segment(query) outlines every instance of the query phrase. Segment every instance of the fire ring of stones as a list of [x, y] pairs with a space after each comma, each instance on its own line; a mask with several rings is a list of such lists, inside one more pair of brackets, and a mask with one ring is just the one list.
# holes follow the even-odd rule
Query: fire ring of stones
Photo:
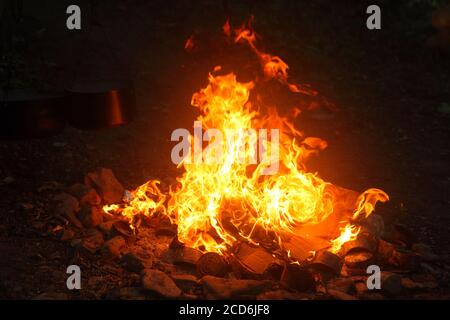
[[[300, 263], [292, 263], [292, 256], [303, 256], [307, 240], [293, 237], [290, 242], [290, 259], [284, 258], [262, 245], [253, 245], [243, 241], [223, 255], [213, 252], [203, 253], [180, 243], [177, 238], [177, 228], [164, 216], [148, 218], [144, 216], [134, 230], [123, 217], [106, 214], [100, 205], [121, 201], [126, 192], [111, 170], [102, 168], [87, 175], [84, 184], [77, 184], [67, 187], [56, 184], [38, 191], [47, 195], [52, 195], [53, 216], [46, 227], [46, 234], [73, 247], [79, 258], [94, 264], [98, 262], [107, 273], [114, 274], [118, 280], [129, 279], [130, 281], [101, 293], [100, 297], [110, 299], [152, 299], [156, 298], [185, 299], [332, 299], [348, 300], [361, 299], [425, 298], [436, 293], [448, 279], [448, 269], [443, 261], [425, 244], [417, 242], [412, 232], [402, 225], [393, 224], [385, 225], [381, 215], [373, 214], [366, 222], [357, 238], [344, 244], [337, 254], [323, 249]], [[368, 267], [375, 265], [379, 267], [380, 288], [369, 288], [368, 283], [376, 283], [373, 272], [367, 273]], [[87, 279], [88, 287], [92, 284], [102, 280]]]

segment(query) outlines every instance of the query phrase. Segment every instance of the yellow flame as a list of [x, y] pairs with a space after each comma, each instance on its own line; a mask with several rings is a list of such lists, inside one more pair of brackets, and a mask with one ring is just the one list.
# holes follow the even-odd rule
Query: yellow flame
[[330, 241], [331, 245], [330, 251], [335, 254], [339, 252], [343, 245], [347, 242], [352, 241], [356, 239], [358, 234], [359, 234], [360, 228], [350, 224], [348, 224], [343, 228], [341, 228], [341, 232], [340, 236], [335, 239]]

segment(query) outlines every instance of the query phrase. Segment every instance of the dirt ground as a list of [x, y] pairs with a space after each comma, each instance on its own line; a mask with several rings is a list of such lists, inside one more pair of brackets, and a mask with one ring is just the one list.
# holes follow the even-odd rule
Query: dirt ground
[[[61, 134], [45, 139], [0, 142], [0, 299], [28, 299], [47, 292], [65, 292], [66, 266], [75, 261], [83, 267], [87, 290], [71, 293], [71, 298], [95, 299], [111, 289], [131, 285], [140, 280], [106, 263], [80, 256], [67, 244], [48, 237], [42, 227], [49, 214], [43, 186], [57, 183], [68, 185], [82, 181], [85, 174], [99, 166], [111, 168], [126, 188], [132, 189], [152, 178], [171, 179], [179, 172], [170, 161], [170, 134], [174, 128], [191, 128], [197, 111], [189, 105], [191, 94], [205, 85], [208, 71], [228, 57], [210, 42], [190, 56], [183, 49], [184, 42], [194, 31], [201, 40], [219, 32], [227, 14], [220, 1], [147, 1], [133, 0], [98, 6], [102, 27], [88, 24], [81, 32], [65, 30], [65, 1], [45, 1], [39, 8], [27, 7], [38, 16], [30, 27], [34, 30], [23, 54], [29, 62], [37, 58], [47, 62], [40, 74], [43, 81], [62, 87], [70, 83], [75, 67], [79, 77], [110, 77], [131, 72], [135, 80], [138, 103], [138, 117], [130, 125], [115, 129], [86, 132], [68, 127]], [[229, 1], [229, 13], [236, 24], [253, 13], [256, 27], [268, 52], [276, 53], [289, 63], [292, 80], [310, 84], [340, 109], [330, 117], [307, 113], [295, 124], [309, 135], [323, 137], [330, 147], [310, 162], [309, 167], [327, 181], [356, 190], [377, 187], [388, 192], [398, 221], [409, 226], [420, 240], [432, 246], [435, 252], [446, 259], [450, 256], [449, 215], [450, 168], [449, 163], [450, 115], [446, 107], [450, 102], [450, 61], [448, 52], [426, 46], [427, 39], [433, 34], [429, 7], [421, 4], [409, 5], [408, 1], [382, 1], [382, 30], [370, 31], [365, 28], [367, 1]], [[86, 30], [91, 30], [90, 41], [86, 41]], [[116, 61], [111, 51], [115, 51], [121, 62]], [[79, 55], [86, 55], [78, 65]]]

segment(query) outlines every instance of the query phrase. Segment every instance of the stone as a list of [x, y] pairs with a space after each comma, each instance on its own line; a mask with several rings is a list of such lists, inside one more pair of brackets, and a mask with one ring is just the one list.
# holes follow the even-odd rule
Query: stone
[[366, 270], [367, 269], [357, 268], [351, 268], [346, 265], [344, 265], [341, 270], [341, 276], [346, 277], [362, 276], [367, 275]]
[[350, 268], [356, 268], [365, 269], [373, 262], [374, 258], [372, 253], [364, 251], [361, 251], [357, 252], [352, 252], [346, 255], [344, 259], [345, 264]]
[[337, 290], [346, 293], [350, 293], [355, 291], [355, 285], [354, 281], [350, 278], [337, 278], [330, 280], [327, 284], [327, 288], [330, 289]]
[[125, 251], [127, 247], [127, 245], [126, 240], [121, 236], [117, 236], [109, 240], [104, 243], [103, 248], [104, 252], [105, 252], [111, 255], [116, 258], [120, 258], [124, 250]]
[[418, 254], [405, 250], [398, 248], [396, 248], [396, 249], [393, 253], [392, 257], [390, 258], [388, 262], [389, 264], [404, 270], [408, 270], [413, 271], [418, 269], [420, 264], [420, 258]]
[[35, 297], [31, 299], [33, 300], [69, 300], [69, 296], [65, 293], [53, 292], [44, 292], [46, 293], [42, 293]]
[[401, 283], [403, 287], [404, 288], [408, 290], [416, 291], [420, 290], [435, 289], [438, 287], [438, 283], [435, 281], [433, 281], [417, 282], [409, 278], [405, 277], [401, 279]]
[[256, 298], [256, 300], [310, 300], [314, 299], [314, 295], [305, 293], [292, 292], [285, 290], [272, 290], [274, 291], [270, 291], [259, 294]]
[[394, 254], [395, 248], [395, 246], [389, 242], [381, 239], [378, 241], [377, 252], [377, 259], [383, 262], [385, 262], [389, 261]]
[[61, 232], [60, 239], [62, 241], [66, 241], [74, 239], [75, 233], [72, 229], [65, 229]]
[[422, 262], [421, 264], [420, 262], [420, 268], [431, 275], [439, 279], [440, 278], [444, 275], [443, 274], [442, 270], [437, 268], [437, 267], [430, 264], [426, 262]]
[[416, 235], [407, 227], [401, 224], [397, 224], [385, 231], [383, 235], [383, 239], [388, 241], [392, 243], [407, 247], [408, 247], [414, 243], [416, 239]]
[[78, 214], [78, 216], [83, 225], [87, 227], [88, 228], [92, 228], [97, 226], [102, 222], [103, 218], [103, 210], [97, 207], [92, 207], [85, 205], [83, 205], [80, 210]]
[[125, 221], [121, 220], [118, 220], [113, 222], [113, 230], [118, 234], [123, 236], [127, 238], [131, 238], [134, 236], [134, 232], [131, 228], [129, 223]]
[[80, 203], [81, 205], [98, 206], [101, 204], [101, 199], [96, 190], [92, 188], [90, 190], [80, 198]]
[[7, 185], [12, 183], [15, 182], [15, 178], [11, 176], [8, 176], [3, 179], [3, 183]]
[[198, 281], [196, 277], [192, 275], [186, 274], [180, 274], [176, 275], [171, 276], [177, 286], [185, 292], [188, 292], [193, 290], [198, 285]]
[[101, 232], [95, 229], [89, 229], [85, 237], [81, 240], [81, 247], [92, 253], [94, 253], [98, 251], [102, 246], [104, 242], [103, 236]]
[[420, 282], [436, 281], [436, 278], [432, 275], [428, 273], [416, 273], [418, 274], [413, 274], [410, 276], [413, 281]]
[[358, 296], [360, 300], [383, 300], [385, 299], [383, 295], [381, 293], [377, 292], [366, 292]]
[[59, 193], [52, 199], [54, 200], [56, 204], [55, 208], [55, 212], [57, 215], [68, 216], [79, 211], [79, 203], [77, 199], [69, 194], [65, 193]]
[[124, 287], [120, 288], [116, 288], [112, 290], [106, 295], [106, 299], [109, 300], [145, 300], [146, 298], [145, 293], [144, 293], [142, 288], [138, 287]]
[[367, 286], [367, 283], [365, 282], [356, 282], [355, 285], [355, 289], [358, 297], [370, 291]]
[[101, 199], [95, 189], [84, 184], [78, 183], [71, 186], [66, 191], [78, 199], [81, 205], [85, 205], [96, 206], [100, 205], [101, 201]]
[[104, 237], [109, 237], [112, 233], [113, 229], [113, 225], [115, 221], [111, 220], [109, 221], [104, 221], [97, 226], [97, 228], [106, 236]]
[[197, 262], [197, 269], [198, 273], [202, 276], [209, 275], [219, 277], [224, 277], [227, 273], [229, 268], [227, 263], [223, 257], [217, 253], [211, 252], [203, 254]]
[[142, 273], [142, 280], [141, 278], [143, 288], [148, 291], [153, 292], [163, 297], [168, 298], [176, 298], [180, 296], [182, 292], [171, 278], [163, 272], [158, 270], [150, 269], [144, 269]]
[[89, 191], [90, 187], [85, 185], [85, 184], [80, 183], [76, 183], [68, 187], [66, 191], [71, 195], [79, 199], [85, 194]]
[[96, 190], [103, 200], [105, 204], [112, 204], [121, 202], [125, 190], [118, 180], [116, 178], [113, 173], [111, 169], [100, 168], [93, 172], [89, 173], [85, 178], [85, 184], [92, 187]]
[[149, 258], [145, 258], [141, 257], [135, 253], [133, 252], [129, 252], [122, 255], [121, 261], [124, 268], [129, 271], [137, 273], [141, 272], [143, 269], [152, 267], [152, 260]]
[[337, 290], [332, 289], [328, 289], [328, 291], [327, 291], [330, 296], [338, 300], [357, 300], [359, 299], [347, 293]]
[[400, 294], [402, 290], [401, 276], [397, 274], [390, 272], [382, 271], [381, 274], [381, 290], [387, 294], [393, 296]]
[[416, 243], [411, 246], [412, 251], [416, 253], [425, 261], [431, 262], [439, 260], [439, 256], [433, 253], [433, 251], [430, 246], [427, 245], [423, 243]]
[[67, 220], [74, 226], [80, 229], [83, 229], [83, 225], [79, 219], [77, 217], [75, 212], [72, 212], [66, 216]]
[[265, 290], [270, 289], [273, 285], [272, 281], [262, 280], [244, 280], [228, 279], [211, 276], [205, 276], [201, 278], [200, 283], [202, 284], [205, 295], [207, 299], [225, 299], [241, 297], [253, 297]]

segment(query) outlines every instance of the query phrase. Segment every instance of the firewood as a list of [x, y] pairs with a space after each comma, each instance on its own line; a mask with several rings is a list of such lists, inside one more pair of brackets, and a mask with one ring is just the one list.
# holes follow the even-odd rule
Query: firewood
[[286, 264], [283, 271], [280, 282], [283, 286], [289, 288], [300, 291], [306, 291], [315, 288], [315, 282], [312, 273], [307, 269], [296, 264]]
[[352, 252], [345, 256], [344, 260], [346, 265], [350, 268], [357, 268], [364, 269], [373, 262], [374, 257], [372, 253], [365, 251], [361, 251], [357, 252]]
[[355, 240], [346, 242], [342, 247], [339, 253], [339, 255], [345, 256], [346, 255], [352, 252], [358, 251], [362, 251], [375, 252], [377, 247], [377, 239], [367, 234], [359, 234], [357, 238]]
[[245, 243], [242, 243], [234, 256], [232, 263], [233, 271], [237, 274], [242, 278], [251, 278], [258, 279], [263, 278], [265, 274], [268, 274], [269, 270], [273, 264], [277, 264], [281, 265], [281, 263], [278, 259], [274, 257], [262, 247], [252, 247]]
[[340, 273], [342, 266], [342, 261], [340, 257], [328, 251], [324, 250], [318, 252], [317, 253], [312, 262], [309, 266], [335, 274], [340, 274]]
[[175, 263], [182, 264], [193, 265], [195, 266], [202, 255], [202, 254], [199, 250], [192, 248], [184, 246], [178, 248], [173, 251], [173, 262]]
[[220, 255], [216, 253], [212, 252], [204, 253], [197, 262], [197, 271], [201, 276], [208, 275], [219, 277], [224, 277], [228, 271], [228, 265], [224, 258]]
[[312, 253], [314, 247], [311, 241], [309, 241], [302, 237], [298, 236], [294, 236], [287, 242], [283, 244], [283, 245], [287, 252], [289, 252], [289, 256], [292, 260], [301, 262], [306, 260], [307, 258], [311, 257]]

